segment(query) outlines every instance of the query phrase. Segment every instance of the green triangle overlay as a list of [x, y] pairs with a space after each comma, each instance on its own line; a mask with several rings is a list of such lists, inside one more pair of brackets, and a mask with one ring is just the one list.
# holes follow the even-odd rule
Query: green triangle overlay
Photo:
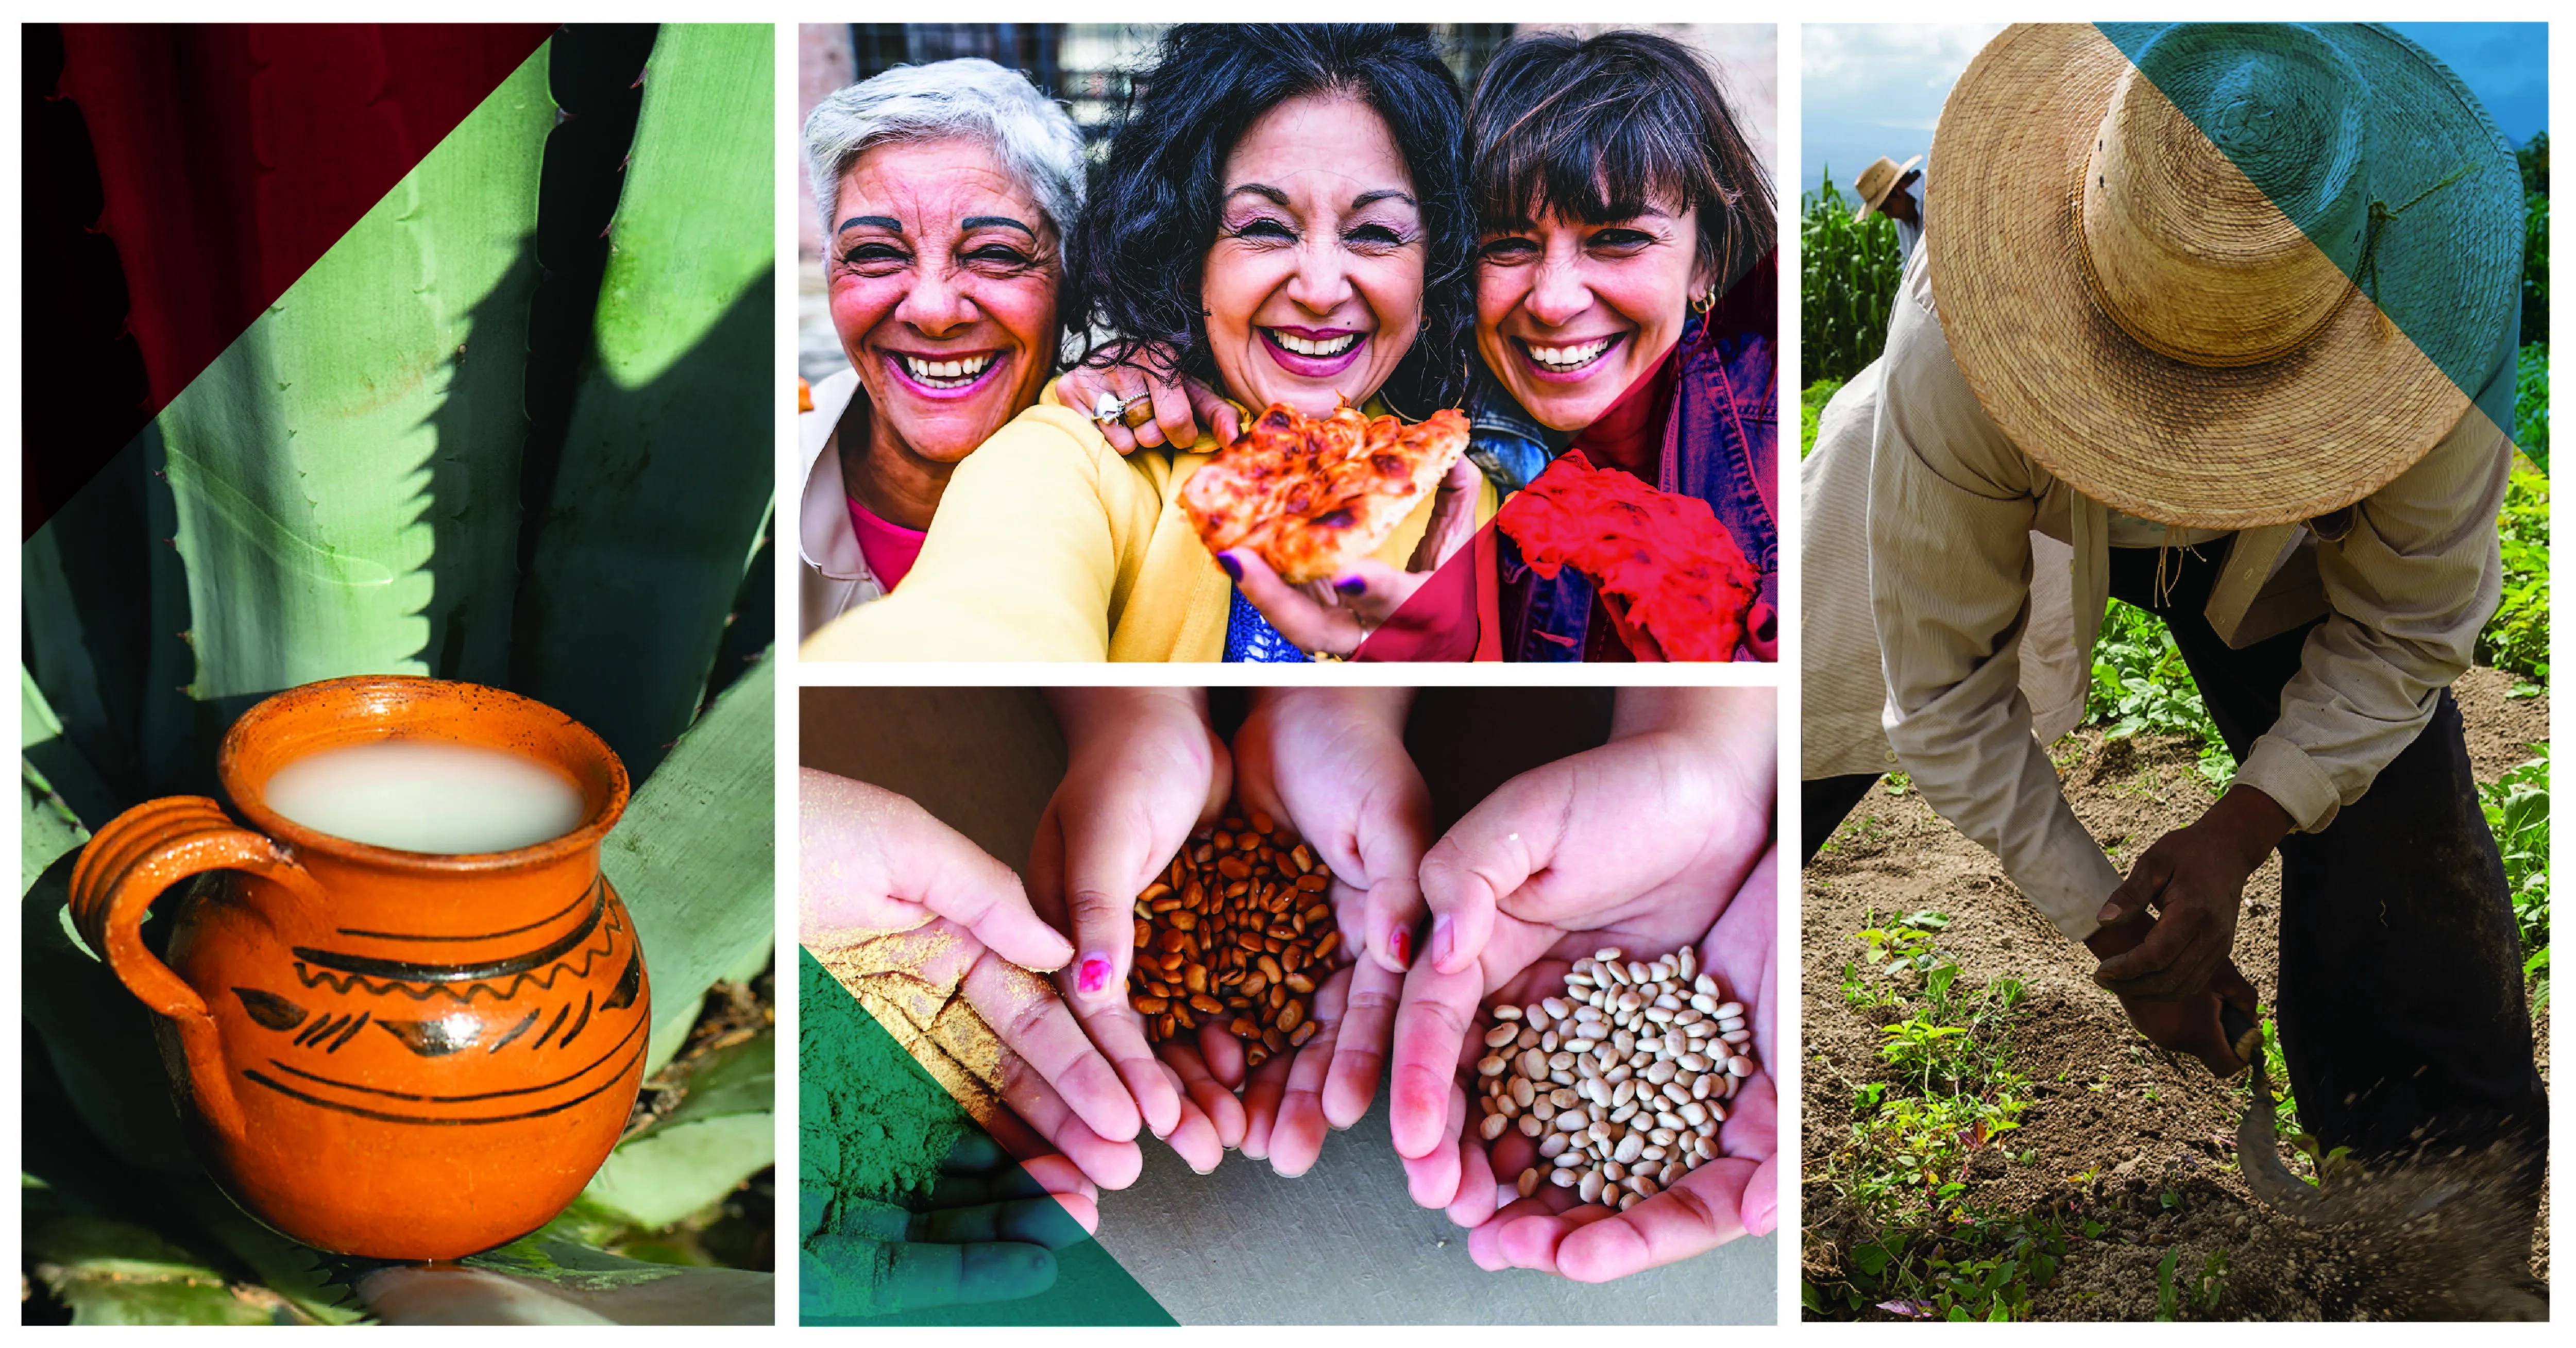
[[[1053, 1283], [1032, 1295], [859, 1314], [859, 1307], [903, 1296], [894, 1267], [911, 1259], [882, 1241], [892, 1200], [919, 1199], [954, 1144], [997, 1148], [991, 1137], [813, 956], [799, 946], [800, 1213], [799, 1314], [804, 1325], [1177, 1325], [1177, 1321], [1093, 1240], [1086, 1237], [1052, 1251]], [[985, 1269], [986, 1286], [1004, 1290], [1040, 1282], [1047, 1261], [1033, 1245], [1000, 1252], [1007, 1267]]]
[[[2516, 380], [2524, 232], [2520, 172], [2509, 144], [2469, 87], [2428, 51], [2383, 25], [2105, 23], [2093, 25], [2327, 255], [2365, 287], [2382, 312], [2510, 439], [2516, 438]], [[2404, 164], [2405, 185], [2373, 181], [2371, 191], [2398, 195], [2382, 205], [2400, 209], [2418, 192], [2497, 193], [2512, 199], [2515, 224], [2491, 258], [2465, 260], [2473, 267], [2512, 279], [2511, 317], [2495, 336], [2458, 330], [2459, 308], [2441, 284], [2425, 285], [2422, 278], [2360, 276], [2358, 240], [2320, 231], [2324, 223], [2297, 184], [2305, 161], [2276, 153], [2283, 141], [2218, 124], [2235, 109], [2233, 100], [2211, 96], [2207, 57], [2214, 51], [2257, 61], [2301, 45], [2301, 27], [2368, 29], [2386, 46], [2346, 43], [2346, 52], [2375, 53], [2374, 69], [2412, 59], [2451, 77], [2466, 112], [2474, 114], [2479, 134], [2462, 157], [2420, 155], [2427, 132], [2409, 123], [2407, 110], [2360, 95], [2373, 156]]]

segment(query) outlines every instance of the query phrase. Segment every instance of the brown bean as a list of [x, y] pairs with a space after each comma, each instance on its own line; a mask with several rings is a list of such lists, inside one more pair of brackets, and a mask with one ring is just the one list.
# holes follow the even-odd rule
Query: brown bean
[[1316, 985], [1303, 972], [1289, 974], [1283, 981], [1291, 991], [1300, 995], [1312, 994]]
[[1311, 893], [1320, 893], [1329, 887], [1330, 880], [1328, 872], [1310, 871], [1299, 876], [1295, 883], [1295, 888]]
[[1295, 1029], [1305, 1016], [1305, 1007], [1302, 1002], [1288, 1001], [1279, 1008], [1276, 1023], [1279, 1028], [1284, 1031]]
[[1330, 917], [1331, 911], [1329, 904], [1319, 903], [1306, 909], [1302, 915], [1307, 923], [1319, 923]]
[[1319, 1027], [1318, 1022], [1308, 1021], [1298, 1026], [1289, 1036], [1289, 1040], [1292, 1045], [1301, 1046], [1314, 1036]]
[[1199, 919], [1195, 914], [1185, 911], [1171, 913], [1168, 920], [1171, 926], [1181, 932], [1190, 932], [1196, 929]]
[[1246, 996], [1259, 996], [1270, 984], [1272, 980], [1263, 973], [1255, 972], [1242, 981], [1241, 989]]
[[1137, 1011], [1148, 1016], [1161, 1015], [1169, 1006], [1167, 999], [1157, 996], [1141, 996], [1133, 999], [1132, 1004]]
[[1149, 921], [1138, 919], [1135, 924], [1133, 945], [1137, 948], [1148, 948], [1153, 938], [1152, 925]]
[[1219, 874], [1231, 881], [1245, 881], [1250, 874], [1249, 864], [1237, 856], [1229, 855], [1219, 859], [1215, 865]]

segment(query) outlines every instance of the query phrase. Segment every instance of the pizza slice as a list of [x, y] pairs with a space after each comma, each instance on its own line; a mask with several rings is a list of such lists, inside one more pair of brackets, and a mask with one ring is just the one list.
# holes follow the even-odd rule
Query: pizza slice
[[1334, 578], [1383, 545], [1401, 521], [1436, 487], [1467, 444], [1470, 429], [1463, 413], [1447, 408], [1410, 427], [1391, 416], [1368, 417], [1346, 404], [1327, 417], [1309, 418], [1284, 404], [1274, 404], [1189, 479], [1182, 489], [1182, 508], [1211, 552], [1250, 549], [1291, 585]]
[[1642, 658], [1721, 661], [1731, 659], [1744, 637], [1747, 612], [1758, 592], [1759, 576], [1706, 501], [1657, 490], [1627, 472], [1594, 467], [1579, 450], [1561, 456], [1502, 508], [1496, 522], [1539, 576], [1553, 579], [1568, 565], [1592, 581], [1629, 648]]

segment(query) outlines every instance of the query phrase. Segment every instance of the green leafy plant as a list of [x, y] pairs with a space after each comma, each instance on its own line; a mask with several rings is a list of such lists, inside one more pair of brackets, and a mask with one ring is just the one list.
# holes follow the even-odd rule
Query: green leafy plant
[[2545, 684], [2549, 678], [2549, 482], [2541, 472], [2517, 464], [2496, 524], [2504, 570], [2502, 598], [2477, 640], [2476, 659]]
[[2150, 613], [2121, 601], [2111, 600], [2093, 650], [2093, 675], [2087, 699], [2086, 719], [2105, 728], [2106, 739], [2118, 740], [2143, 733], [2184, 735], [2193, 739], [2199, 748], [2198, 774], [2217, 792], [2231, 783], [2237, 766], [2205, 704], [2168, 627]]
[[2011, 1067], [2010, 1019], [2027, 994], [2021, 981], [2007, 977], [1976, 985], [1936, 942], [1951, 919], [1928, 909], [1873, 924], [1853, 936], [1866, 953], [1845, 965], [1844, 996], [1856, 1005], [1898, 1007], [1906, 1014], [1883, 1027], [1880, 1058], [1889, 1076], [1856, 1085], [1846, 1143], [1812, 1163], [1810, 1180], [1838, 1194], [1865, 1233], [1845, 1251], [1834, 1274], [1806, 1279], [1801, 1295], [1819, 1315], [1847, 1315], [1874, 1308], [1907, 1318], [2012, 1319], [2028, 1314], [2030, 1291], [2052, 1281], [2065, 1250], [2065, 1232], [2053, 1221], [1987, 1214], [1975, 1203], [1966, 1173], [1970, 1158], [2016, 1128], [2031, 1099], [2030, 1082]]
[[2546, 341], [2528, 341], [2519, 349], [2516, 376], [2515, 421], [2512, 437], [2515, 444], [2540, 472], [2546, 474], [2548, 462], [2549, 403], [2548, 397], [2549, 345]]
[[2549, 747], [2546, 742], [2530, 746], [2539, 756], [2506, 771], [2497, 782], [2480, 786], [2482, 811], [2501, 852], [2521, 938], [2526, 976], [2536, 983], [2535, 1001], [2545, 1003], [2548, 993], [2549, 920]]
[[1812, 452], [1822, 410], [1846, 381], [1839, 378], [1816, 381], [1806, 386], [1801, 395], [1801, 459]]
[[1883, 348], [1894, 299], [1901, 278], [1902, 258], [1893, 222], [1876, 213], [1856, 224], [1851, 217], [1857, 203], [1834, 185], [1828, 169], [1818, 190], [1804, 194], [1802, 202], [1801, 387], [1810, 387], [1822, 380], [1847, 380], [1877, 358]]

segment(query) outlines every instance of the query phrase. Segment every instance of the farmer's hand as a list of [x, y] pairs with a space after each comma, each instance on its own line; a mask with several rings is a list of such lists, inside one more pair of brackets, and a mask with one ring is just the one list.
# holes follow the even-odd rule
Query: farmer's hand
[[860, 967], [903, 970], [917, 984], [960, 993], [995, 1034], [1004, 1049], [1002, 1097], [1052, 1145], [1098, 1181], [1118, 1188], [1133, 1181], [1142, 1164], [1134, 1142], [1140, 1119], [1129, 1091], [1045, 982], [1027, 971], [1061, 968], [1073, 952], [1061, 936], [1038, 920], [1012, 872], [903, 796], [831, 774], [805, 768], [800, 774], [800, 941], [818, 952], [865, 950], [851, 960]]
[[1203, 691], [1165, 688], [1054, 688], [1046, 693], [1065, 735], [1069, 766], [1040, 820], [1029, 859], [1029, 893], [1038, 914], [1073, 935], [1079, 954], [1057, 980], [1074, 1014], [1124, 1082], [1147, 1127], [1201, 1174], [1210, 1171], [1242, 1135], [1241, 1111], [1223, 1087], [1157, 1060], [1126, 991], [1134, 949], [1134, 897], [1163, 869], [1193, 830], [1218, 816], [1231, 791], [1228, 750], [1209, 725]]
[[[1313, 849], [1333, 877], [1327, 896], [1354, 967], [1339, 969], [1317, 988], [1313, 1005], [1318, 1032], [1302, 1049], [1272, 1057], [1254, 1071], [1243, 1097], [1245, 1156], [1269, 1160], [1280, 1175], [1302, 1175], [1318, 1158], [1327, 1130], [1351, 1127], [1370, 1107], [1384, 1062], [1394, 1010], [1422, 910], [1417, 874], [1430, 829], [1429, 793], [1401, 738], [1413, 691], [1395, 688], [1257, 689], [1252, 711], [1235, 737], [1236, 795], [1244, 809], [1282, 820]], [[1198, 1051], [1214, 1077], [1239, 1088], [1245, 1083], [1242, 1044], [1213, 1019], [1201, 1028]]]
[[[2178, 999], [2154, 999], [2124, 995], [2118, 998], [2128, 1019], [2141, 1034], [2163, 1049], [2195, 1056], [2220, 1077], [2232, 1076], [2246, 1065], [2235, 1053], [2220, 1020], [2221, 998], [2252, 1015], [2257, 1007], [2258, 993], [2229, 960], [2223, 958], [2206, 991]], [[2144, 917], [2099, 929], [2084, 942], [2094, 953], [2108, 960], [2134, 948], [2150, 937], [2155, 921]]]
[[1057, 1272], [1053, 1251], [1078, 1243], [1098, 1228], [1097, 1191], [1060, 1156], [1016, 1166], [993, 1142], [970, 1134], [957, 1141], [930, 1193], [902, 1203], [808, 1187], [800, 1197], [800, 1311], [803, 1317], [860, 1317], [951, 1305], [1011, 1301], [1040, 1293], [1052, 1286]]
[[1218, 554], [1219, 561], [1245, 596], [1283, 637], [1307, 652], [1349, 656], [1363, 640], [1396, 623], [1420, 628], [1448, 623], [1458, 616], [1449, 606], [1430, 606], [1404, 613], [1407, 602], [1477, 533], [1476, 508], [1482, 480], [1480, 470], [1462, 455], [1436, 489], [1432, 517], [1404, 570], [1364, 557], [1335, 579], [1291, 586], [1253, 550], [1239, 547]]
[[1657, 954], [1706, 937], [1769, 847], [1777, 761], [1773, 700], [1767, 690], [1623, 689], [1609, 744], [1521, 774], [1470, 811], [1425, 855], [1422, 892], [1434, 919], [1429, 948], [1407, 975], [1395, 1026], [1392, 1131], [1416, 1200], [1475, 1226], [1491, 1213], [1490, 1173], [1478, 1141], [1461, 1141], [1467, 1103], [1459, 1074], [1473, 1065], [1466, 1045], [1486, 999], [1547, 957], [1561, 964], [1538, 975], [1561, 977], [1563, 963], [1604, 945]]
[[[1776, 849], [1766, 853], [1700, 945], [1701, 963], [1734, 996], [1749, 1003], [1757, 1070], [1743, 1081], [1718, 1135], [1722, 1154], [1689, 1172], [1670, 1189], [1623, 1213], [1602, 1204], [1583, 1204], [1575, 1194], [1550, 1184], [1526, 1200], [1500, 1184], [1491, 1187], [1492, 1201], [1506, 1204], [1469, 1234], [1469, 1254], [1483, 1269], [1531, 1268], [1590, 1283], [1606, 1281], [1697, 1255], [1744, 1235], [1764, 1235], [1776, 1228], [1778, 1185], [1776, 1089], [1770, 1066], [1774, 1059], [1777, 883]], [[1491, 1169], [1497, 1180], [1536, 1163], [1536, 1143], [1509, 1130], [1493, 1145]], [[1450, 1208], [1453, 1218], [1476, 1205], [1471, 1192]]]
[[[1141, 448], [1167, 445], [1179, 449], [1212, 449], [1232, 442], [1240, 432], [1240, 417], [1235, 408], [1206, 385], [1191, 377], [1166, 378], [1142, 352], [1124, 352], [1110, 357], [1107, 365], [1077, 364], [1056, 381], [1057, 396], [1067, 406], [1088, 418], [1102, 393], [1107, 392], [1124, 404], [1142, 396], [1149, 399], [1152, 416], [1131, 427], [1123, 421], [1101, 424], [1102, 433], [1122, 456]], [[1214, 433], [1214, 444], [1200, 445], [1202, 427]]]
[[2119, 928], [2152, 909], [2157, 919], [2133, 945], [2119, 937], [2095, 973], [2095, 982], [2128, 1001], [2171, 1001], [2206, 997], [2229, 958], [2244, 884], [2289, 830], [2291, 821], [2276, 803], [2257, 789], [2240, 785], [2232, 788], [2194, 824], [2163, 836], [2144, 853], [2097, 917], [2105, 928]]

